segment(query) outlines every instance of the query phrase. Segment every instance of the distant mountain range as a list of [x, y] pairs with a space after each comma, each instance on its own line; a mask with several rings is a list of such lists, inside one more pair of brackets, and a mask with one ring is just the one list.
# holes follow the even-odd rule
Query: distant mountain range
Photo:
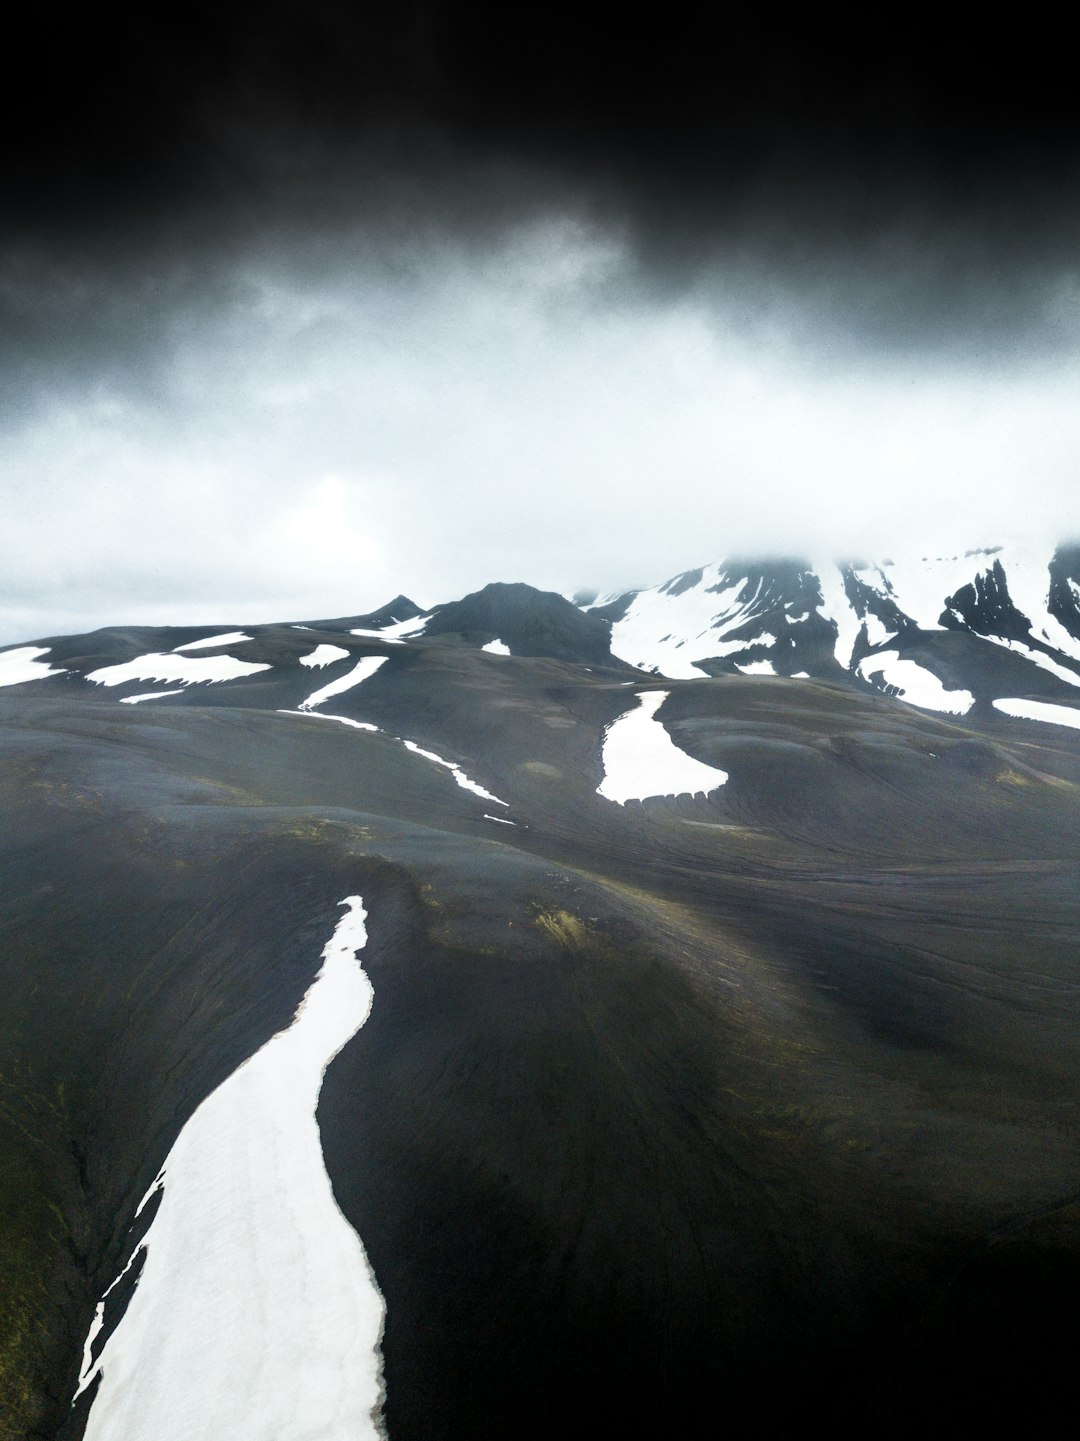
[[1038, 558], [997, 548], [875, 564], [723, 561], [677, 576], [654, 589], [592, 599], [585, 611], [612, 623], [612, 653], [637, 666], [670, 677], [740, 673], [836, 679], [842, 676], [935, 710], [959, 714], [1012, 693], [1068, 702], [1080, 686], [1080, 548], [1072, 546]]
[[[595, 665], [623, 662], [637, 670], [671, 679], [742, 674], [849, 682], [862, 691], [876, 690], [944, 714], [984, 713], [987, 707], [1048, 717], [1038, 706], [1080, 704], [1080, 546], [1068, 546], [1039, 557], [993, 548], [870, 565], [778, 560], [724, 560], [683, 573], [652, 589], [605, 596], [578, 594], [574, 611], [562, 598], [522, 585], [496, 584], [426, 613], [402, 595], [372, 614], [286, 626], [247, 626], [243, 651], [230, 664], [139, 658], [204, 650], [214, 639], [213, 629], [110, 628], [87, 637], [53, 639], [0, 652], [0, 684], [17, 684], [58, 673], [105, 686], [120, 700], [131, 700], [145, 681], [186, 687], [202, 680], [235, 682], [272, 667], [275, 681], [301, 657], [301, 637], [281, 650], [290, 629], [410, 644], [448, 638], [478, 646], [498, 644], [508, 654]], [[236, 634], [218, 632], [220, 650]], [[351, 641], [339, 663], [361, 648]]]
[[644, 591], [570, 598], [501, 582], [426, 611], [402, 595], [370, 614], [272, 624], [110, 628], [0, 650], [0, 1436], [82, 1441], [379, 1437], [397, 1441], [543, 1441], [698, 1432], [704, 1415], [749, 1436], [791, 1435], [812, 1417], [839, 1437], [963, 1434], [974, 1427], [1051, 1428], [1071, 1417], [1080, 1251], [1080, 549], [1030, 559], [1002, 550], [854, 565], [721, 560]]

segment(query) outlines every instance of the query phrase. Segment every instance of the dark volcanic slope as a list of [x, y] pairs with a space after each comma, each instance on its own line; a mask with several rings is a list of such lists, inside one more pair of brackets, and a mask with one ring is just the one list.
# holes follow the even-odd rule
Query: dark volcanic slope
[[551, 592], [539, 592], [528, 585], [493, 583], [461, 600], [437, 608], [425, 629], [427, 636], [456, 635], [481, 644], [500, 640], [513, 655], [552, 658], [585, 664], [611, 662], [609, 627], [600, 619], [584, 614], [563, 597]]
[[[697, 1434], [702, 1413], [745, 1434], [787, 1435], [812, 1415], [838, 1435], [946, 1434], [993, 1422], [1049, 1425], [1071, 1401], [1073, 1318], [1080, 1303], [1079, 738], [1074, 731], [997, 714], [944, 717], [835, 681], [733, 675], [658, 682], [591, 648], [574, 660], [567, 603], [493, 586], [403, 639], [397, 611], [313, 628], [249, 627], [249, 639], [187, 653], [232, 656], [268, 669], [131, 706], [117, 698], [168, 683], [89, 684], [80, 673], [206, 638], [204, 632], [110, 632], [52, 643], [39, 662], [69, 669], [0, 691], [0, 800], [3, 804], [0, 1245], [2, 1435], [78, 1438], [85, 1411], [65, 1417], [94, 1303], [129, 1256], [133, 1209], [194, 1105], [287, 1020], [310, 981], [338, 899], [359, 890], [369, 910], [372, 1017], [329, 1067], [318, 1114], [336, 1199], [363, 1239], [386, 1300], [386, 1423], [392, 1441]], [[614, 804], [598, 796], [603, 728], [662, 683], [661, 724], [680, 748], [730, 775], [712, 794]], [[315, 690], [379, 656], [379, 669], [304, 713]], [[453, 764], [506, 806], [469, 790], [403, 739]], [[327, 644], [347, 651], [320, 668], [299, 663]]]

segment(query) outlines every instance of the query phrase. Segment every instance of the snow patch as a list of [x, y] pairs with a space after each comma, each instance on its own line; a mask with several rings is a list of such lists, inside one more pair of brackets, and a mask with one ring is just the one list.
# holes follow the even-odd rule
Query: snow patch
[[94, 683], [112, 687], [132, 681], [158, 681], [168, 683], [176, 682], [183, 686], [200, 683], [216, 684], [236, 679], [272, 668], [268, 663], [243, 662], [231, 656], [193, 657], [173, 652], [168, 654], [151, 653], [127, 662], [100, 668], [87, 674], [86, 679]]
[[873, 685], [894, 687], [901, 699], [918, 707], [951, 714], [966, 714], [974, 703], [974, 695], [963, 689], [949, 690], [929, 671], [910, 660], [900, 658], [898, 651], [886, 651], [866, 657], [857, 666], [858, 674]]
[[644, 670], [651, 670], [671, 678], [700, 678], [708, 676], [695, 662], [744, 648], [753, 642], [742, 639], [721, 644], [726, 633], [744, 624], [755, 596], [746, 597], [747, 581], [742, 578], [714, 593], [709, 590], [721, 583], [722, 569], [716, 565], [705, 568], [699, 583], [675, 595], [656, 588], [637, 593], [623, 618], [612, 625], [611, 648], [614, 655]]
[[132, 705], [167, 697], [182, 693], [181, 689], [173, 689], [165, 691], [148, 692], [120, 698], [120, 703]]
[[174, 653], [206, 648], [211, 648], [242, 643], [252, 640], [252, 637], [241, 631], [235, 631], [205, 638], [186, 643], [174, 648]]
[[1080, 729], [1080, 710], [1071, 707], [1044, 702], [1039, 702], [1016, 698], [993, 699], [992, 705], [1003, 713], [1016, 718], [1030, 719], [1076, 729]]
[[315, 1112], [325, 1070], [331, 1059], [366, 1021], [373, 989], [356, 956], [367, 941], [363, 900], [352, 895], [341, 902], [347, 909], [322, 953], [323, 965], [288, 1028], [277, 1034], [200, 1105], [181, 1131], [165, 1163], [163, 1198], [142, 1243], [146, 1261], [129, 1305], [96, 1363], [84, 1362], [80, 1391], [100, 1372], [102, 1381], [90, 1408], [85, 1441], [122, 1441], [153, 1436], [158, 1441], [219, 1437], [264, 1441], [318, 1437], [322, 1441], [375, 1440], [383, 1390], [379, 1350], [385, 1309], [361, 1242], [336, 1205], [324, 1162]]
[[485, 652], [507, 656], [512, 655], [509, 647], [501, 640], [494, 640], [482, 646], [481, 649]]
[[66, 673], [63, 668], [55, 668], [37, 658], [49, 654], [50, 647], [27, 646], [0, 652], [0, 687], [15, 685], [44, 678], [46, 676]]
[[878, 647], [887, 643], [896, 637], [897, 632], [888, 630], [877, 615], [871, 612], [867, 612], [864, 617], [867, 641], [872, 647]]
[[300, 664], [310, 668], [322, 668], [336, 661], [350, 657], [350, 651], [344, 648], [330, 644], [320, 644], [311, 652], [299, 658]]
[[363, 658], [348, 672], [312, 693], [300, 706], [300, 711], [308, 711], [334, 696], [352, 689], [371, 677], [388, 660], [387, 656], [369, 656]]
[[613, 721], [605, 731], [602, 743], [603, 780], [596, 793], [618, 804], [651, 796], [706, 793], [726, 783], [729, 773], [699, 762], [675, 745], [664, 726], [654, 716], [669, 694], [666, 690], [637, 693], [638, 706]]
[[745, 675], [759, 675], [776, 676], [776, 672], [772, 663], [766, 659], [742, 664], [735, 662], [736, 669]]

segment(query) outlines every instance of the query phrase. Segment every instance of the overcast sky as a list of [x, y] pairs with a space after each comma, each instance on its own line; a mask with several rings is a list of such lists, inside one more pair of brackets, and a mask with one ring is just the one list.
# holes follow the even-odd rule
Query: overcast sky
[[100, 32], [73, 35], [43, 78], [38, 113], [5, 128], [12, 199], [1, 234], [0, 643], [124, 622], [252, 621], [363, 613], [403, 590], [427, 606], [500, 578], [561, 590], [642, 586], [724, 554], [754, 552], [865, 554], [1019, 541], [1041, 546], [1080, 535], [1080, 194], [1071, 89], [1034, 54], [987, 55], [963, 73], [913, 38], [892, 44], [889, 62], [854, 59], [818, 31], [779, 54], [746, 28], [637, 34], [481, 24], [479, 6], [404, 5], [373, 29], [360, 6], [233, 7], [223, 23], [189, 5], [165, 45]]

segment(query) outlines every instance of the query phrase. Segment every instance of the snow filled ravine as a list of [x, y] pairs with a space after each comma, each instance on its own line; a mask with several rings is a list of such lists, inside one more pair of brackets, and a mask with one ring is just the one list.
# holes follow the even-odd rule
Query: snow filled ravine
[[620, 804], [653, 796], [708, 792], [726, 783], [729, 774], [698, 761], [676, 746], [663, 725], [654, 716], [670, 693], [666, 691], [637, 692], [638, 706], [619, 717], [605, 731], [602, 748], [603, 780], [597, 791], [602, 797]]
[[347, 908], [322, 953], [323, 964], [290, 1026], [275, 1036], [200, 1105], [178, 1136], [158, 1180], [164, 1195], [143, 1241], [146, 1261], [131, 1303], [94, 1364], [89, 1361], [91, 1343], [100, 1325], [101, 1305], [88, 1342], [80, 1392], [101, 1372], [85, 1435], [88, 1441], [221, 1441], [350, 1441], [377, 1437], [382, 1394], [380, 1347], [384, 1307], [362, 1245], [336, 1205], [324, 1163], [315, 1113], [325, 1067], [368, 1018], [373, 990], [356, 954], [366, 945], [365, 912], [360, 896], [341, 902]]

